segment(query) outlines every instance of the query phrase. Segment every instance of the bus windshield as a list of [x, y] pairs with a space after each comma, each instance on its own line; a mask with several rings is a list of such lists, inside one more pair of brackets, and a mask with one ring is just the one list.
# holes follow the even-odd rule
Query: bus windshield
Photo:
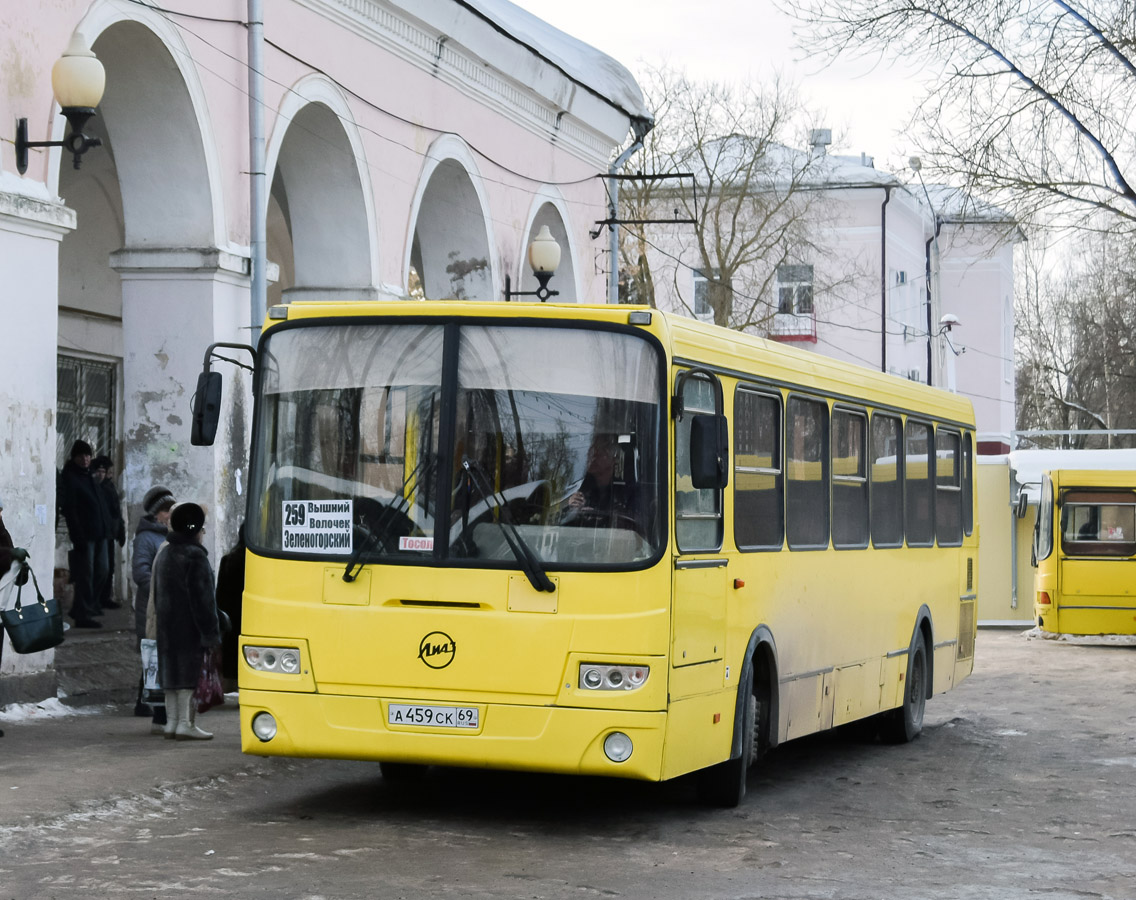
[[662, 539], [662, 372], [658, 349], [635, 333], [571, 328], [485, 324], [353, 323], [293, 327], [270, 333], [262, 346], [257, 430], [253, 448], [253, 501], [246, 530], [250, 547], [269, 555], [470, 565], [515, 565], [517, 539], [544, 565], [561, 568], [641, 565], [659, 555]]

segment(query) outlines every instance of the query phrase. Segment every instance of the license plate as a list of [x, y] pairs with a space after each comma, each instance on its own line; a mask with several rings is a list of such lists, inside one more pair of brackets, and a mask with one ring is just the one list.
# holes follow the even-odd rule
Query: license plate
[[473, 707], [433, 706], [400, 704], [388, 704], [388, 724], [393, 725], [425, 726], [451, 728], [477, 729], [479, 725], [479, 708]]

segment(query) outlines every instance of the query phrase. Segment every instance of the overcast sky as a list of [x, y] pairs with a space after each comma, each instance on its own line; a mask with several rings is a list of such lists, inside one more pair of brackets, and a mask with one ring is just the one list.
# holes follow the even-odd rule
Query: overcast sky
[[666, 62], [697, 77], [730, 80], [767, 77], [779, 69], [800, 85], [810, 108], [819, 111], [814, 127], [829, 127], [846, 139], [836, 152], [874, 155], [878, 167], [895, 171], [915, 149], [903, 130], [920, 90], [909, 69], [867, 61], [849, 62], [827, 68], [814, 61], [802, 62], [793, 37], [794, 21], [776, 9], [769, 0], [594, 0], [512, 0], [545, 21], [611, 55], [635, 73], [642, 62]]

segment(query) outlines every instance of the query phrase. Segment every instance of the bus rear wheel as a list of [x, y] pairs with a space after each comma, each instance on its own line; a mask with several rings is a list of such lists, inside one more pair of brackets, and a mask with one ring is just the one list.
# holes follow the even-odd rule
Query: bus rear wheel
[[922, 731], [926, 701], [928, 673], [926, 648], [924, 639], [920, 638], [912, 654], [904, 694], [904, 701], [902, 706], [885, 714], [880, 732], [884, 740], [890, 743], [906, 743], [915, 739]]
[[745, 796], [748, 770], [756, 760], [758, 744], [757, 730], [759, 721], [756, 698], [753, 693], [751, 684], [744, 687], [747, 691], [742, 726], [742, 748], [739, 756], [710, 767], [697, 773], [697, 793], [700, 801], [708, 805], [723, 808], [736, 808]]

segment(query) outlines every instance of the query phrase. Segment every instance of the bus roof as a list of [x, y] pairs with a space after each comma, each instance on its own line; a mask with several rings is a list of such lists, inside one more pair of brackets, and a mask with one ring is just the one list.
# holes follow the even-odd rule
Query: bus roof
[[416, 301], [387, 299], [374, 301], [299, 301], [270, 309], [265, 332], [287, 320], [334, 317], [440, 316], [563, 320], [567, 318], [627, 325], [629, 313], [647, 311], [652, 314], [651, 325], [643, 327], [657, 336], [676, 360], [694, 361], [731, 374], [820, 392], [928, 414], [973, 426], [973, 405], [963, 396], [773, 341], [644, 306], [605, 304], [552, 303], [489, 303], [482, 301]]

